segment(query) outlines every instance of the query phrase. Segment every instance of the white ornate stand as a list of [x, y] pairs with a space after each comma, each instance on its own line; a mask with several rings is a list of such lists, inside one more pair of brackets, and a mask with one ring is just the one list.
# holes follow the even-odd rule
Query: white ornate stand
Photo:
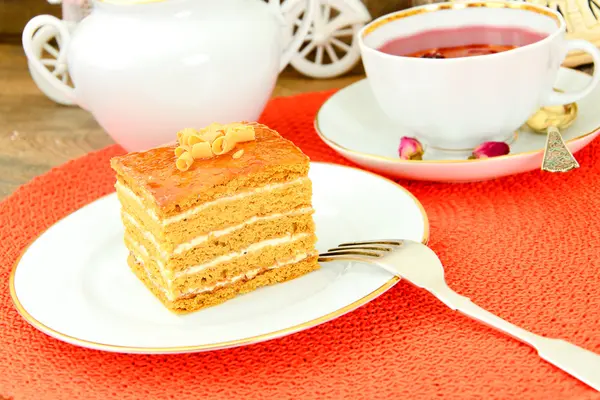
[[[353, 68], [360, 58], [360, 52], [356, 38], [357, 32], [372, 18], [361, 0], [321, 0], [319, 10], [314, 17], [314, 21], [305, 43], [291, 63], [294, 68], [303, 74], [315, 78], [331, 78], [344, 74]], [[305, 2], [301, 0], [286, 0], [281, 7], [289, 27], [289, 35], [290, 39], [300, 23], [305, 9]]]

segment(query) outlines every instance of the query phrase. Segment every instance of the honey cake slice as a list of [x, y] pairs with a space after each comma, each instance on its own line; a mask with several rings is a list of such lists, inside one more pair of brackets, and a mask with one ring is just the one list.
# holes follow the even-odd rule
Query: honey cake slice
[[168, 309], [177, 313], [191, 312], [221, 303], [238, 295], [265, 286], [299, 277], [318, 268], [312, 202], [312, 184], [308, 177], [309, 159], [291, 142], [281, 137], [276, 131], [258, 123], [241, 123], [226, 125], [214, 124], [200, 131], [186, 130], [180, 134], [179, 145], [167, 146], [113, 158], [110, 163], [117, 175], [116, 189], [121, 205], [121, 215], [125, 230], [124, 240], [129, 252], [128, 263], [131, 269]]

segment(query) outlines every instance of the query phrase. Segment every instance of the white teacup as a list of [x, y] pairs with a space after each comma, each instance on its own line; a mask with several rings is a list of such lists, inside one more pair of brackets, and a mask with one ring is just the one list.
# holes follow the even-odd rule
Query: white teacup
[[[469, 2], [441, 3], [412, 8], [384, 16], [371, 22], [359, 32], [359, 40], [363, 61], [370, 86], [381, 108], [398, 126], [399, 136], [414, 136], [431, 146], [446, 149], [471, 149], [485, 141], [506, 140], [541, 106], [558, 105], [574, 102], [588, 95], [600, 82], [600, 51], [591, 43], [581, 40], [565, 40], [566, 23], [560, 14], [548, 8], [522, 2], [492, 2]], [[463, 58], [431, 59], [391, 55], [378, 50], [382, 45], [393, 39], [435, 29], [485, 25], [525, 29], [547, 34], [545, 38], [534, 43], [496, 54]], [[552, 90], [559, 69], [567, 53], [572, 50], [578, 50], [590, 53], [597, 67], [592, 81], [588, 86], [577, 92], [561, 93]]]

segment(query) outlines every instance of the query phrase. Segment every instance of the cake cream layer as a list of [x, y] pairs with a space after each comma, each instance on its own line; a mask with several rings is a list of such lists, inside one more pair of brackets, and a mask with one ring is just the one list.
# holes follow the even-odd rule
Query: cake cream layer
[[166, 292], [154, 280], [154, 276], [146, 270], [144, 263], [136, 261], [133, 255], [128, 256], [128, 264], [136, 275], [168, 309], [176, 313], [187, 313], [222, 303], [238, 295], [252, 291], [260, 287], [287, 281], [306, 274], [319, 268], [316, 255], [309, 254], [307, 257], [295, 263], [281, 263], [275, 268], [268, 268], [261, 270], [251, 278], [242, 277], [231, 283], [215, 287], [210, 291], [205, 291], [197, 293], [190, 293], [186, 296], [178, 298], [169, 298]]
[[128, 236], [134, 238], [136, 242], [141, 243], [152, 252], [154, 258], [161, 260], [164, 264], [168, 264], [168, 268], [174, 272], [183, 270], [190, 264], [199, 264], [210, 260], [222, 255], [241, 250], [249, 243], [259, 242], [288, 235], [314, 231], [314, 223], [312, 217], [314, 211], [310, 206], [297, 209], [292, 209], [287, 212], [270, 214], [263, 216], [254, 216], [243, 222], [238, 224], [197, 236], [188, 241], [175, 246], [173, 251], [168, 251], [162, 248], [162, 243], [138, 221], [132, 216], [123, 211], [122, 218]]
[[[255, 229], [241, 235], [231, 235], [230, 239], [207, 248], [218, 251], [219, 255], [213, 257], [207, 256], [207, 252], [200, 248], [195, 248], [194, 251], [198, 253], [203, 260], [202, 262], [195, 261], [193, 257], [187, 257], [165, 260], [158, 256], [155, 249], [148, 241], [140, 237], [139, 232], [126, 227], [125, 238], [126, 246], [133, 252], [148, 260], [148, 264], [154, 266], [155, 272], [164, 278], [163, 286], [170, 288], [175, 280], [219, 267], [222, 263], [231, 261], [233, 259], [243, 257], [262, 250], [263, 248], [283, 245], [297, 241], [309, 236], [315, 237], [311, 228], [313, 224], [311, 216], [304, 216], [305, 228], [292, 233], [285, 226], [297, 228], [301, 225], [296, 222], [297, 218], [287, 218], [291, 221], [275, 225], [271, 224], [270, 229]], [[247, 234], [256, 239], [254, 242], [243, 239]], [[173, 269], [177, 264], [181, 264], [179, 269]], [[218, 245], [223, 242], [223, 246]]]
[[[250, 279], [262, 271], [297, 262], [307, 257], [312, 257], [317, 254], [313, 247], [309, 249], [305, 248], [302, 250], [287, 246], [269, 249], [268, 252], [273, 253], [275, 257], [266, 257], [257, 250], [273, 245], [275, 241], [256, 244], [255, 248], [247, 254], [241, 253], [233, 253], [221, 259], [217, 265], [209, 266], [206, 270], [213, 279], [200, 278], [196, 275], [188, 275], [184, 286], [169, 283], [162, 274], [162, 269], [150, 255], [147, 249], [143, 246], [126, 237], [125, 242], [131, 254], [138, 262], [143, 264], [145, 271], [150, 277], [154, 285], [165, 293], [166, 297], [171, 300], [215, 289], [237, 281], [243, 278]], [[278, 243], [290, 243], [299, 239], [293, 238], [289, 242], [281, 238]]]
[[254, 269], [275, 265], [281, 260], [295, 257], [299, 254], [306, 253], [313, 253], [316, 239], [313, 233], [303, 233], [295, 235], [289, 235], [254, 243], [238, 251], [225, 254], [202, 264], [190, 265], [184, 270], [174, 274], [159, 260], [152, 256], [151, 252], [144, 245], [137, 242], [126, 234], [125, 242], [130, 252], [143, 261], [146, 267], [160, 282], [163, 287], [175, 297], [181, 294], [200, 287], [214, 285], [223, 280], [230, 279], [241, 274], [245, 274]]
[[209, 292], [222, 287], [236, 283], [236, 281], [253, 279], [258, 275], [266, 271], [281, 268], [291, 264], [295, 264], [309, 257], [313, 257], [315, 254], [303, 253], [299, 253], [295, 256], [285, 260], [279, 261], [275, 264], [264, 268], [255, 268], [243, 274], [238, 275], [230, 279], [220, 281], [213, 285], [200, 287], [183, 292], [179, 298], [189, 298], [202, 293]]
[[271, 184], [272, 190], [261, 190], [264, 186], [248, 193], [243, 197], [236, 200], [224, 199], [212, 202], [198, 212], [179, 222], [166, 225], [155, 221], [149, 214], [150, 210], [138, 198], [134, 197], [121, 186], [117, 185], [117, 192], [123, 208], [126, 213], [134, 218], [141, 224], [162, 244], [161, 249], [169, 253], [174, 252], [177, 245], [188, 242], [199, 236], [227, 227], [237, 225], [254, 217], [260, 217], [272, 214], [284, 213], [292, 209], [311, 207], [312, 186], [307, 177], [292, 181], [279, 183], [275, 185]]
[[296, 242], [300, 242], [311, 237], [311, 233], [307, 233], [289, 234], [285, 236], [273, 238], [254, 243], [238, 251], [233, 252], [216, 257], [206, 262], [188, 267], [184, 270], [178, 271], [174, 273], [174, 279], [191, 277], [205, 271], [211, 273], [215, 268], [223, 269], [237, 259], [254, 257], [265, 251], [266, 248], [277, 247], [279, 251], [290, 246], [292, 250], [301, 247], [301, 243], [296, 246]]
[[147, 248], [142, 244], [135, 242], [136, 241], [126, 235], [124, 241], [127, 248], [131, 254], [132, 254], [138, 259], [144, 262], [146, 269], [153, 276], [153, 280], [170, 295], [171, 298], [171, 288], [172, 276], [169, 275], [162, 262], [153, 258]]
[[140, 257], [132, 252], [130, 254], [134, 259], [136, 263], [142, 265], [145, 273], [152, 284], [159, 290], [164, 293], [165, 297], [171, 300], [183, 299], [192, 297], [199, 294], [213, 291], [220, 288], [233, 284], [241, 280], [249, 280], [266, 271], [281, 268], [289, 265], [298, 263], [305, 259], [315, 257], [315, 253], [299, 253], [292, 257], [284, 260], [278, 261], [274, 264], [266, 267], [259, 267], [229, 278], [218, 281], [213, 284], [192, 288], [175, 297], [172, 292], [164, 287], [162, 280], [156, 273], [153, 268], [147, 268], [147, 258]]

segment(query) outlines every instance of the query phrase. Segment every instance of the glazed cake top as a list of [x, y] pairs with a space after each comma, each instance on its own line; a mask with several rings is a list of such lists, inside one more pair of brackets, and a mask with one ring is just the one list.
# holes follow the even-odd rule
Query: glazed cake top
[[[167, 208], [190, 197], [209, 191], [215, 187], [224, 185], [237, 177], [257, 173], [275, 167], [282, 167], [303, 164], [308, 165], [309, 158], [289, 140], [285, 139], [275, 131], [261, 124], [253, 123], [255, 131], [255, 140], [236, 144], [235, 151], [207, 159], [196, 160], [190, 169], [182, 172], [176, 166], [175, 145], [156, 148], [141, 152], [134, 152], [111, 159], [111, 166], [130, 186], [134, 186], [149, 194], [160, 208]], [[233, 158], [231, 154], [243, 149], [241, 158]]]

